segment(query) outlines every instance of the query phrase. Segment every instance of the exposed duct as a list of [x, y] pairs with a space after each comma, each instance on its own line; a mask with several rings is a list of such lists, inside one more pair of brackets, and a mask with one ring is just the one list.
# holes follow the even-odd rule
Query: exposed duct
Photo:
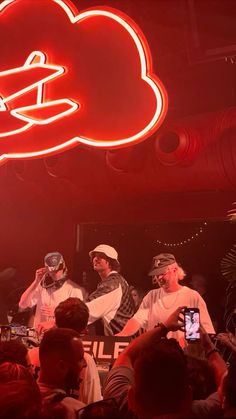
[[196, 116], [180, 120], [169, 124], [157, 133], [154, 144], [155, 151], [157, 159], [164, 165], [170, 166], [179, 165], [190, 165], [196, 158], [198, 154], [203, 148], [207, 147], [212, 143], [217, 141], [223, 134], [231, 129], [236, 127], [236, 108], [229, 108], [229, 109], [215, 113], [210, 113]]

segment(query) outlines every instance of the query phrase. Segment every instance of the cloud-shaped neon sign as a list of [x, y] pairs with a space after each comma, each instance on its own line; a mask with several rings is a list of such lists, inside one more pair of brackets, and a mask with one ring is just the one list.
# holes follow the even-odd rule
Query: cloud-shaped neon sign
[[42, 0], [22, 0], [4, 0], [0, 6], [0, 18], [4, 25], [0, 25], [0, 38], [5, 41], [0, 44], [1, 61], [0, 66], [0, 163], [9, 159], [38, 157], [56, 153], [81, 143], [90, 146], [104, 148], [118, 148], [139, 142], [150, 136], [161, 124], [167, 111], [167, 96], [161, 81], [153, 74], [150, 52], [146, 41], [141, 31], [131, 19], [117, 10], [104, 8], [90, 9], [79, 13], [69, 0]]

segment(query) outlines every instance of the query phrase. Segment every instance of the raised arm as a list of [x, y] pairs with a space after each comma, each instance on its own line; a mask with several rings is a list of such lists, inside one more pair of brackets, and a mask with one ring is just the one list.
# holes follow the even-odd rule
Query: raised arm
[[34, 281], [31, 284], [24, 292], [21, 296], [19, 303], [19, 308], [20, 310], [24, 310], [27, 308], [32, 307], [37, 304], [37, 299], [38, 287], [46, 271], [45, 268], [41, 268], [37, 270], [36, 269], [35, 277]]
[[144, 333], [132, 341], [126, 349], [122, 352], [114, 363], [114, 367], [119, 366], [126, 366], [130, 368], [134, 368], [133, 367], [134, 362], [139, 354], [147, 348], [155, 341], [166, 335], [170, 331], [182, 330], [184, 324], [182, 318], [181, 320], [180, 315], [183, 311], [184, 307], [180, 307], [174, 311], [164, 323], [153, 329], [149, 331]]
[[202, 343], [205, 353], [207, 359], [210, 366], [213, 370], [217, 387], [219, 388], [222, 378], [226, 372], [227, 371], [227, 367], [225, 362], [221, 356], [220, 355], [214, 344], [211, 340], [205, 329], [201, 326], [200, 330], [201, 332], [201, 339]]
[[115, 335], [118, 336], [123, 336], [123, 337], [127, 336], [131, 336], [135, 334], [140, 328], [141, 326], [139, 322], [134, 318], [130, 318], [132, 319], [129, 319], [124, 327], [121, 332]]

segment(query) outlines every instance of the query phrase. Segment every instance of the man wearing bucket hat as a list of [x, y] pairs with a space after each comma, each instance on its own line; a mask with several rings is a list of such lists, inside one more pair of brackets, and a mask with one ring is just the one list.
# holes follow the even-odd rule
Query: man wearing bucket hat
[[60, 302], [65, 300], [70, 297], [76, 297], [83, 300], [82, 293], [80, 287], [69, 279], [67, 275], [67, 270], [63, 256], [58, 252], [47, 253], [44, 259], [44, 267], [36, 270], [35, 279], [22, 295], [19, 302], [19, 309], [22, 310], [36, 306], [36, 313], [35, 311], [34, 325], [35, 329], [42, 322], [54, 321], [54, 311]]
[[[167, 253], [162, 253], [152, 258], [152, 265], [149, 274], [152, 278], [153, 284], [156, 284], [160, 287], [151, 291], [144, 297], [139, 309], [132, 318], [127, 323], [125, 327], [119, 335], [122, 336], [129, 336], [135, 334], [138, 329], [143, 328], [147, 330], [151, 329], [160, 323], [164, 323], [170, 314], [180, 306], [184, 306], [192, 308], [199, 308], [200, 312], [200, 320], [207, 333], [215, 333], [205, 302], [197, 291], [193, 290], [186, 286], [182, 286], [179, 282], [186, 276], [183, 270], [177, 263], [174, 255]], [[180, 342], [181, 346], [185, 346], [184, 333], [179, 330], [171, 333], [169, 337], [175, 338]]]
[[100, 275], [100, 281], [95, 291], [89, 295], [87, 305], [89, 309], [89, 323], [92, 323], [102, 318], [104, 329], [104, 335], [112, 335], [121, 331], [127, 322], [134, 314], [134, 306], [131, 295], [129, 290], [129, 286], [125, 279], [120, 274], [120, 264], [118, 260], [118, 252], [112, 247], [105, 244], [100, 244], [91, 251], [90, 250], [89, 254], [94, 270]]

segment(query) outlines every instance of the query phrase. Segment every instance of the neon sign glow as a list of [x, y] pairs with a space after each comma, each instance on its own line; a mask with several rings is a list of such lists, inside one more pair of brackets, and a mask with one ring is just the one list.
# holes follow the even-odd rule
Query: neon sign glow
[[[0, 130], [0, 138], [18, 134], [30, 128], [35, 124], [48, 124], [73, 112], [78, 108], [78, 104], [73, 103], [70, 99], [64, 99], [53, 101], [43, 102], [43, 87], [45, 83], [64, 73], [63, 67], [49, 65], [45, 65], [46, 57], [41, 51], [35, 51], [30, 54], [25, 63], [24, 66], [0, 72], [0, 82], [1, 90], [4, 90], [4, 81], [8, 80], [10, 77], [10, 81], [5, 88], [5, 89], [12, 90], [12, 76], [17, 77], [19, 74], [26, 73], [26, 80], [29, 72], [33, 72], [36, 70], [42, 70], [51, 73], [47, 76], [38, 76], [38, 71], [36, 77], [40, 79], [32, 82], [28, 86], [20, 88], [19, 90], [1, 98], [0, 99], [0, 112], [10, 113], [14, 117], [26, 122], [22, 127], [1, 133], [1, 127]], [[13, 109], [8, 111], [7, 104], [16, 98], [25, 94], [35, 89], [37, 90], [36, 99], [36, 104]], [[63, 107], [64, 109], [49, 117], [49, 116], [43, 119], [37, 118], [40, 110], [42, 111], [46, 109], [53, 108], [58, 109]], [[33, 111], [39, 111], [35, 113], [35, 117], [30, 116], [30, 110], [31, 112], [31, 116]], [[15, 123], [11, 120], [11, 127]]]
[[[139, 142], [147, 138], [161, 125], [167, 111], [167, 95], [161, 82], [153, 73], [150, 53], [147, 42], [137, 25], [127, 16], [116, 10], [110, 9], [92, 9], [78, 13], [69, 0], [44, 0], [44, 8], [40, 0], [29, 2], [25, 0], [5, 0], [0, 6], [0, 17], [5, 23], [0, 30], [1, 39], [8, 39], [8, 47], [4, 47], [5, 43], [0, 44], [1, 55], [6, 57], [0, 67], [0, 161], [18, 158], [29, 158], [53, 154], [81, 143], [90, 146], [102, 148], [118, 148]], [[17, 39], [22, 32], [21, 19], [26, 16], [31, 16], [24, 26], [22, 39]], [[30, 32], [33, 24], [36, 30]]]

